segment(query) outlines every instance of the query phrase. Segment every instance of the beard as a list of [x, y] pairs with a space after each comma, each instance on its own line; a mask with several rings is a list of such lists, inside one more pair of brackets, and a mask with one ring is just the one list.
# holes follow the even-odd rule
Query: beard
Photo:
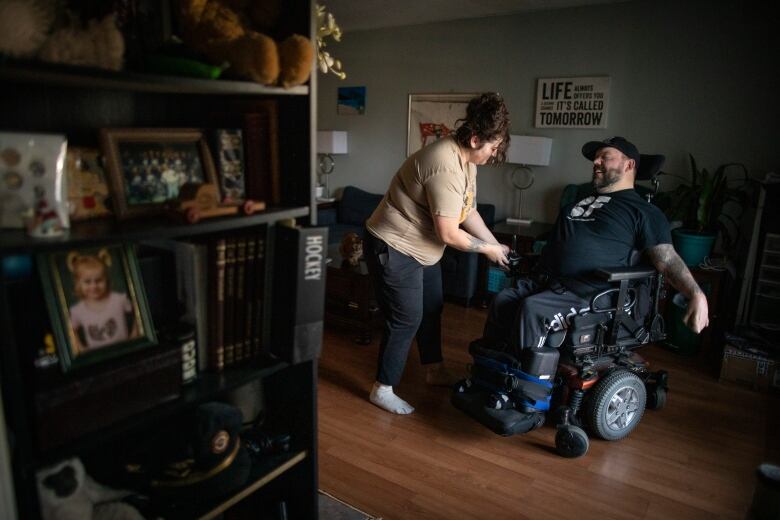
[[[599, 192], [615, 184], [620, 180], [621, 176], [620, 170], [615, 168], [605, 170], [594, 168], [593, 172], [592, 183], [595, 189]], [[602, 173], [599, 177], [598, 173]]]

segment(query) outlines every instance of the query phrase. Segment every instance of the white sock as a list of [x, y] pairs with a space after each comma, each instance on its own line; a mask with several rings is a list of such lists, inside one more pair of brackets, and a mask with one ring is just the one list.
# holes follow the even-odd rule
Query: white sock
[[392, 413], [399, 414], [409, 414], [413, 412], [415, 408], [394, 394], [392, 386], [382, 384], [378, 382], [375, 382], [370, 394], [370, 401], [374, 404], [383, 409]]

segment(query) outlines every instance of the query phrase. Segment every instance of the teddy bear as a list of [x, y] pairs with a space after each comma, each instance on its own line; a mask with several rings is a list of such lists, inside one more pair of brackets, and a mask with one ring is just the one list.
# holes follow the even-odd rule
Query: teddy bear
[[200, 52], [215, 65], [229, 64], [231, 73], [264, 85], [280, 85], [287, 88], [305, 83], [309, 78], [314, 57], [314, 46], [308, 38], [294, 33], [278, 43], [268, 35], [280, 14], [282, 0], [266, 0], [259, 2], [248, 0], [179, 0], [178, 11], [182, 39], [190, 47]]
[[350, 231], [349, 233], [345, 234], [340, 244], [339, 251], [342, 257], [343, 261], [353, 267], [358, 266], [363, 254], [363, 247], [362, 240], [358, 234]]
[[133, 506], [118, 500], [133, 494], [132, 491], [112, 489], [97, 482], [88, 475], [81, 460], [77, 458], [71, 458], [39, 471], [36, 475], [38, 493], [43, 520], [143, 520], [143, 516]]

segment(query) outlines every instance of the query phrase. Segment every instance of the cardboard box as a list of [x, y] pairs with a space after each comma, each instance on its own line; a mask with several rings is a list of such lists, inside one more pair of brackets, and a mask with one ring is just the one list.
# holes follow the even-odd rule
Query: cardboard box
[[780, 371], [776, 360], [760, 354], [740, 349], [733, 345], [725, 344], [720, 375], [720, 381], [732, 382], [761, 391], [775, 390], [780, 392]]

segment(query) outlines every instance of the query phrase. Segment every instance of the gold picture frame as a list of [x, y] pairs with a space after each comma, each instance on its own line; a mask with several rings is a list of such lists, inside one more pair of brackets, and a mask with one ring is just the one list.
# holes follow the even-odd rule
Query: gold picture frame
[[101, 130], [101, 142], [106, 161], [106, 170], [111, 187], [116, 215], [120, 220], [163, 213], [167, 204], [178, 199], [179, 188], [187, 183], [211, 183], [216, 186], [218, 182], [207, 138], [203, 130], [191, 128], [165, 129], [141, 128], [106, 128]]

